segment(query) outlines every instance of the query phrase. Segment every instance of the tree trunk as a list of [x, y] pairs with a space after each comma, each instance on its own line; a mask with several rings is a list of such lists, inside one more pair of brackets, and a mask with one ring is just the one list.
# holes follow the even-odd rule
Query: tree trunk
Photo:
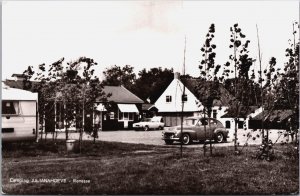
[[206, 110], [204, 106], [204, 122], [203, 120], [204, 124], [204, 129], [205, 137], [203, 151], [204, 149], [204, 156], [206, 156], [206, 126], [205, 122], [206, 116]]
[[238, 152], [237, 143], [237, 130], [238, 118], [235, 118], [235, 124], [234, 139], [234, 148], [236, 154]]

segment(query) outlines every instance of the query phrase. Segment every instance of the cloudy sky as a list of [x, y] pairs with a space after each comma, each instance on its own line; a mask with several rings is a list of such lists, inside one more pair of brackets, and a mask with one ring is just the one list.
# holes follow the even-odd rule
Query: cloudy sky
[[108, 67], [115, 65], [122, 66], [128, 64], [134, 66], [136, 72], [144, 68], [160, 67], [174, 68], [175, 71], [181, 71], [183, 63], [184, 39], [187, 38], [186, 65], [186, 72], [193, 76], [199, 76], [198, 64], [201, 59], [200, 49], [205, 40], [205, 36], [211, 23], [215, 23], [216, 29], [214, 42], [217, 46], [217, 52], [216, 63], [224, 65], [232, 51], [229, 49], [230, 27], [237, 22], [244, 33], [251, 42], [250, 45], [251, 57], [258, 59], [256, 25], [258, 25], [263, 61], [263, 67], [267, 65], [269, 60], [272, 56], [276, 57], [278, 66], [282, 66], [286, 60], [285, 55], [285, 50], [288, 46], [288, 40], [292, 38], [292, 23], [299, 19], [299, 1], [185, 1], [152, 1], [47, 1], [43, 2], [37, 1], [2, 1], [2, 79], [10, 78], [13, 73], [22, 73], [25, 68], [30, 65], [35, 66], [42, 63], [50, 64], [63, 57], [68, 61], [76, 59], [81, 56], [93, 58], [99, 65], [97, 70], [99, 74]]

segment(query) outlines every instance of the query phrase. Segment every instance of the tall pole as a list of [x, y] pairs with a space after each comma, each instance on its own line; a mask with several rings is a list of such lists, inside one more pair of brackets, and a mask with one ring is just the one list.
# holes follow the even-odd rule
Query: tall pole
[[[236, 52], [237, 48], [235, 44], [236, 38], [236, 32], [233, 33], [234, 39], [233, 45], [234, 47], [234, 66], [235, 70], [234, 73], [235, 75], [234, 84], [235, 82], [234, 87], [234, 95], [236, 98], [237, 94], [237, 67]], [[237, 145], [237, 128], [239, 108], [237, 100], [236, 102], [236, 110], [234, 122], [235, 122], [234, 139], [234, 149], [236, 153], [238, 152]]]
[[[183, 83], [183, 92], [181, 98], [182, 103], [181, 118], [181, 129], [180, 133], [181, 137], [180, 154], [182, 158], [183, 145], [182, 147], [183, 143], [183, 134], [182, 136], [183, 128], [183, 119], [184, 103], [185, 90], [185, 86]], [[183, 68], [183, 75], [185, 75], [185, 63], [186, 47], [186, 35], [185, 37], [184, 53]]]
[[[261, 57], [260, 44], [259, 40], [258, 27], [256, 23], [257, 34], [258, 46], [259, 58], [260, 74], [260, 79], [261, 95], [261, 100], [262, 116], [262, 120], [261, 124], [262, 128], [261, 126], [262, 134], [262, 140], [263, 142], [264, 134], [264, 112], [263, 103], [264, 101], [263, 96], [263, 92], [262, 77], [262, 72]], [[267, 139], [268, 137], [268, 130], [267, 132]]]

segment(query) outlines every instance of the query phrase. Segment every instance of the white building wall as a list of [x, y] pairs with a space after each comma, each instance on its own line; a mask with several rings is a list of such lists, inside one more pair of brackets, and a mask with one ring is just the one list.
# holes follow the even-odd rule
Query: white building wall
[[[182, 110], [182, 102], [181, 97], [183, 93], [183, 83], [179, 80], [175, 78], [155, 103], [155, 107], [157, 107], [159, 112], [181, 112]], [[184, 104], [184, 112], [195, 112], [200, 110], [201, 108], [199, 109], [196, 103], [197, 99], [194, 95], [189, 89], [185, 88], [185, 93], [187, 96], [187, 100]], [[172, 101], [170, 102], [166, 102], [166, 96], [170, 96], [172, 97]]]

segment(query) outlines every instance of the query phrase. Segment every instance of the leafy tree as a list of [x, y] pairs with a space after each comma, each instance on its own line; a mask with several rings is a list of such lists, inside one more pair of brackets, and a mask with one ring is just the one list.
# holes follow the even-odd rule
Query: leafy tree
[[[257, 106], [261, 105], [262, 100], [261, 99], [261, 88], [259, 84], [255, 81], [254, 80], [256, 76], [255, 75], [254, 70], [251, 70], [252, 73], [249, 79], [244, 79], [248, 81], [243, 81], [246, 83], [248, 83], [248, 88], [249, 92], [248, 93], [250, 98], [252, 99], [244, 99], [240, 100], [243, 102], [241, 104], [245, 106]], [[233, 95], [235, 94], [235, 88], [236, 88], [235, 84], [235, 79], [233, 78], [228, 78], [223, 81], [225, 89]]]
[[47, 112], [47, 108], [51, 107], [54, 108], [57, 102], [62, 103], [64, 109], [63, 116], [65, 120], [65, 125], [66, 141], [68, 138], [68, 130], [72, 125], [80, 123], [80, 134], [79, 138], [80, 148], [81, 149], [82, 134], [84, 130], [84, 118], [86, 110], [92, 111], [94, 108], [94, 104], [97, 100], [106, 101], [106, 97], [103, 91], [103, 87], [98, 77], [94, 75], [94, 68], [97, 64], [93, 59], [85, 57], [80, 57], [79, 59], [69, 62], [65, 65], [63, 64], [64, 58], [61, 59], [53, 63], [47, 67], [43, 64], [39, 65], [37, 74], [33, 70], [33, 66], [29, 66], [27, 70], [23, 71], [26, 78], [26, 83], [30, 84], [30, 79], [37, 82], [37, 88], [40, 93], [40, 99], [44, 105], [39, 110], [40, 115], [44, 117]]
[[270, 111], [277, 109], [281, 110], [285, 109], [289, 109], [293, 111], [290, 121], [286, 125], [291, 135], [296, 135], [295, 145], [298, 141], [297, 134], [298, 134], [299, 122], [299, 42], [300, 41], [296, 42], [296, 37], [298, 32], [294, 29], [299, 25], [296, 21], [293, 25], [293, 41], [289, 39], [289, 48], [286, 49], [286, 56], [288, 59], [284, 66], [283, 72], [281, 74], [280, 69], [275, 70], [276, 59], [272, 58], [270, 61], [270, 67], [263, 72], [266, 74], [266, 83], [264, 87], [264, 92], [267, 98], [266, 103], [266, 108]]
[[111, 67], [106, 69], [103, 73], [104, 73], [105, 78], [103, 82], [103, 85], [119, 86], [122, 85], [126, 87], [127, 89], [132, 90], [133, 86], [134, 82], [135, 84], [136, 77], [135, 73], [133, 71], [134, 68], [132, 66], [128, 65], [126, 65], [123, 67], [117, 66], [115, 65]]
[[151, 68], [148, 72], [145, 68], [138, 73], [138, 77], [133, 87], [132, 91], [139, 97], [145, 101], [147, 101], [147, 98], [150, 103], [154, 103], [159, 97], [167, 87], [173, 79], [174, 77], [173, 69], [166, 69], [168, 68], [162, 69], [161, 67], [157, 68]]
[[[202, 55], [203, 60], [199, 66], [201, 79], [196, 87], [198, 100], [199, 99], [204, 107], [203, 110], [204, 118], [211, 113], [213, 105], [214, 100], [220, 98], [219, 84], [220, 86], [219, 79], [217, 76], [219, 70], [221, 66], [219, 65], [215, 65], [215, 60], [216, 54], [213, 49], [216, 49], [216, 45], [212, 43], [214, 37], [215, 29], [215, 25], [212, 23], [206, 36], [206, 40], [201, 49]], [[210, 140], [210, 153], [212, 156], [212, 143]], [[206, 136], [206, 126], [204, 123], [204, 131]], [[206, 149], [206, 144], [204, 144], [204, 156]], [[211, 141], [211, 136], [209, 136], [209, 137]]]
[[[230, 38], [230, 43], [229, 48], [233, 48], [233, 54], [230, 55], [229, 58], [230, 61], [226, 62], [221, 80], [226, 80], [232, 73], [234, 76], [234, 80], [230, 84], [234, 91], [234, 98], [231, 102], [229, 110], [233, 111], [235, 118], [234, 147], [236, 153], [238, 154], [239, 152], [237, 148], [238, 143], [237, 142], [237, 126], [241, 110], [247, 110], [248, 105], [250, 99], [252, 99], [251, 94], [253, 86], [253, 82], [250, 80], [254, 77], [249, 72], [254, 60], [249, 56], [248, 45], [249, 47], [250, 40], [245, 40], [246, 36], [242, 32], [241, 28], [236, 24], [229, 28], [231, 33]], [[233, 70], [229, 67], [233, 64]], [[242, 103], [248, 103], [248, 104], [244, 105]]]

